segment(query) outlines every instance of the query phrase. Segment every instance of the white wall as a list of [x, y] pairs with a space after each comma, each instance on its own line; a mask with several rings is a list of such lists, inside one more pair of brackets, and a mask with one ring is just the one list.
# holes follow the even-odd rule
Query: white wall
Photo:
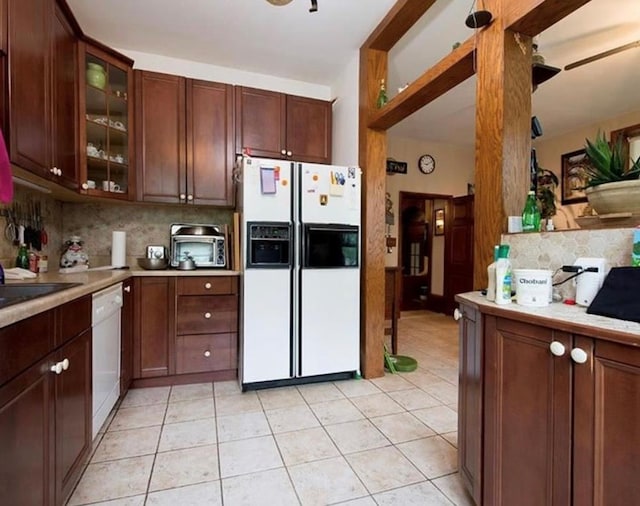
[[[399, 192], [403, 191], [458, 196], [467, 194], [467, 183], [474, 183], [474, 174], [475, 154], [473, 146], [461, 146], [423, 141], [415, 139], [403, 138], [389, 136], [387, 156], [398, 161], [408, 162], [408, 170], [407, 174], [386, 175], [386, 190], [391, 196], [395, 218], [395, 224], [389, 227], [389, 234], [397, 238], [397, 229], [400, 218], [398, 212]], [[435, 171], [428, 175], [420, 173], [417, 167], [417, 162], [420, 155], [428, 153], [435, 157], [436, 165]], [[386, 254], [385, 262], [387, 266], [398, 266], [398, 253], [396, 247], [392, 252]], [[432, 286], [437, 278], [434, 266], [432, 273]]]
[[[562, 154], [583, 149], [585, 145], [585, 138], [594, 139], [600, 129], [608, 140], [611, 131], [634, 125], [640, 123], [640, 111], [636, 111], [594, 124], [580, 127], [566, 134], [549, 139], [542, 137], [538, 138], [534, 143], [539, 166], [545, 169], [552, 170], [560, 180], [562, 175], [561, 158]], [[556, 190], [558, 212], [553, 218], [554, 225], [558, 229], [566, 229], [579, 228], [574, 218], [581, 215], [586, 204], [561, 205], [561, 185]]]
[[205, 80], [252, 87], [325, 100], [331, 100], [331, 88], [327, 86], [277, 77], [192, 61], [167, 57], [161, 55], [146, 53], [125, 49], [115, 49], [134, 60], [134, 68], [138, 69], [178, 75], [186, 77]]
[[358, 152], [359, 134], [359, 51], [356, 50], [348, 65], [344, 69], [338, 80], [332, 87], [333, 95], [336, 99], [333, 108], [333, 123], [332, 160], [335, 165], [359, 165], [359, 159]]

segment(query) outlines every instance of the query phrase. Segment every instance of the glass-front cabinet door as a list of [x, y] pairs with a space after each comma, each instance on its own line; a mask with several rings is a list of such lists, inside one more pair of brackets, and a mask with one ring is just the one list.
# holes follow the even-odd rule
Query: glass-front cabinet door
[[134, 166], [135, 157], [133, 151], [133, 82], [132, 63], [124, 58], [120, 61], [115, 56], [85, 43], [81, 49], [81, 60], [84, 60], [80, 77], [81, 89], [81, 111], [80, 126], [82, 192], [91, 195], [124, 199], [129, 199], [134, 197], [133, 179], [135, 175]]

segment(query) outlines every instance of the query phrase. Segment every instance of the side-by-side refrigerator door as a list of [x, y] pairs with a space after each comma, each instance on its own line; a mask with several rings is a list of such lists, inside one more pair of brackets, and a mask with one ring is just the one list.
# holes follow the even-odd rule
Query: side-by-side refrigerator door
[[256, 221], [269, 222], [291, 222], [292, 218], [292, 162], [277, 160], [250, 158], [245, 158], [243, 162], [242, 179], [242, 191], [243, 223]]
[[361, 219], [361, 169], [357, 167], [348, 167], [312, 164], [296, 164], [296, 173], [300, 172], [300, 215], [299, 220], [304, 223], [324, 223], [360, 225]]

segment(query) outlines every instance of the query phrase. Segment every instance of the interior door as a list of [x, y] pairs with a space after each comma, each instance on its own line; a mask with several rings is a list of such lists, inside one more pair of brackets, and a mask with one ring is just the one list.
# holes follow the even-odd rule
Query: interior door
[[454, 294], [473, 291], [473, 245], [474, 223], [474, 195], [451, 198], [449, 209], [445, 216], [447, 221], [445, 225], [447, 232], [445, 238], [445, 269], [444, 278], [445, 310], [446, 314], [452, 314], [455, 307]]

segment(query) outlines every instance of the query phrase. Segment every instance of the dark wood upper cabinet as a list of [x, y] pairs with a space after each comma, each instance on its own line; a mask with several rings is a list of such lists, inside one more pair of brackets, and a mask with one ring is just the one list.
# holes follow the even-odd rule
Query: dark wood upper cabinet
[[53, 3], [49, 0], [7, 0], [9, 71], [10, 80], [9, 99], [10, 104], [9, 117], [10, 127], [8, 143], [11, 161], [21, 167], [42, 176], [47, 176], [52, 168], [50, 144], [51, 118], [51, 79], [50, 25]]
[[78, 75], [77, 39], [72, 27], [63, 11], [56, 4], [53, 18], [51, 36], [53, 50], [52, 73], [52, 156], [53, 166], [61, 171], [58, 182], [72, 189], [77, 189], [79, 181], [78, 162], [78, 147], [76, 121], [78, 106], [78, 97], [77, 93]]
[[138, 199], [151, 202], [183, 203], [231, 206], [234, 201], [232, 174], [235, 156], [233, 145], [233, 89], [230, 85], [187, 79], [177, 76], [136, 70], [136, 103], [138, 159]]
[[302, 97], [287, 95], [286, 100], [286, 138], [287, 156], [293, 160], [315, 163], [331, 163], [332, 115], [332, 106], [331, 102]]
[[241, 154], [245, 149], [252, 157], [281, 158], [305, 162], [331, 164], [332, 107], [330, 102], [257, 89], [238, 86], [235, 90], [236, 112], [236, 151]]
[[17, 165], [40, 176], [73, 189], [78, 188], [77, 141], [76, 115], [77, 107], [77, 39], [66, 13], [50, 0], [7, 0], [7, 44], [9, 80], [9, 114], [8, 143], [11, 161]]
[[223, 206], [232, 205], [234, 201], [233, 170], [235, 159], [233, 139], [233, 86], [225, 84], [186, 79], [186, 111], [187, 173], [186, 177], [187, 197], [191, 196], [193, 204], [205, 204]]

